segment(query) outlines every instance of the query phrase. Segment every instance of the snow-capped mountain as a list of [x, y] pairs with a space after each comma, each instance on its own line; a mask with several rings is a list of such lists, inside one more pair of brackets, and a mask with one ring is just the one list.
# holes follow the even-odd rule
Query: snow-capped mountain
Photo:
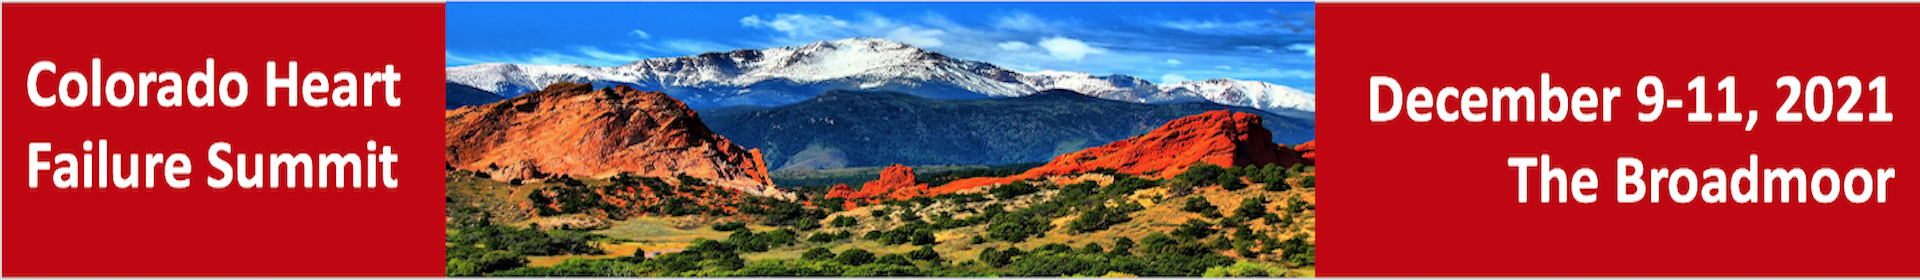
[[894, 41], [875, 38], [853, 38], [779, 48], [708, 53], [694, 56], [649, 59], [614, 67], [597, 67], [577, 65], [529, 65], [490, 63], [447, 67], [447, 82], [470, 86], [510, 97], [537, 90], [555, 82], [586, 82], [604, 86], [624, 84], [643, 90], [664, 92], [696, 108], [705, 108], [738, 105], [778, 106], [800, 102], [827, 90], [890, 90], [936, 99], [963, 99], [1024, 96], [1051, 89], [1066, 89], [1101, 98], [1142, 103], [1206, 101], [1278, 112], [1314, 112], [1314, 93], [1265, 82], [1223, 79], [1157, 84], [1127, 75], [1096, 76], [1088, 73], [1052, 71], [1019, 72], [984, 62], [961, 60]]

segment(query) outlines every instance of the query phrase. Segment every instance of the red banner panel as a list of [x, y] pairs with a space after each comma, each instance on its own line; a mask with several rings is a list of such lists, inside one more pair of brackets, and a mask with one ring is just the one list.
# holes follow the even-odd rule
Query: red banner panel
[[4, 179], [5, 275], [10, 276], [427, 276], [442, 274], [442, 154], [443, 8], [438, 4], [6, 4], [4, 92]]
[[1916, 27], [1917, 5], [1664, 5], [1590, 4], [1566, 5], [1408, 5], [1334, 4], [1319, 6], [1319, 69], [1322, 184], [1320, 275], [1330, 276], [1762, 276], [1843, 276], [1920, 275], [1907, 252], [1920, 250], [1920, 230], [1907, 222], [1920, 208], [1920, 197], [1908, 197], [1894, 167], [1916, 165], [1910, 127], [1893, 117], [1913, 95], [1900, 93], [1909, 81], [1920, 81], [1920, 42], [1902, 35]]

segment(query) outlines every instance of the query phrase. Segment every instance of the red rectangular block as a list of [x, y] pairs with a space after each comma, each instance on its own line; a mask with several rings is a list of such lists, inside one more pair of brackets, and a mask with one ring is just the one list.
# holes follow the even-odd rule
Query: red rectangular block
[[[1920, 81], [1920, 42], [1901, 35], [1914, 28], [1920, 5], [1650, 5], [1628, 4], [1520, 5], [1505, 4], [1429, 5], [1332, 4], [1319, 6], [1320, 164], [1320, 274], [1328, 276], [1809, 276], [1920, 275], [1906, 252], [1920, 250], [1920, 230], [1907, 222], [1920, 208], [1920, 198], [1908, 197], [1899, 179], [1888, 181], [1885, 202], [1781, 203], [1675, 203], [1664, 183], [1658, 189], [1662, 202], [1619, 203], [1617, 158], [1629, 155], [1645, 162], [1647, 168], [1733, 169], [1748, 167], [1750, 155], [1759, 155], [1758, 166], [1815, 169], [1887, 168], [1916, 165], [1910, 125], [1900, 123], [1776, 122], [1775, 115], [1784, 104], [1805, 112], [1806, 95], [1790, 101], [1790, 90], [1775, 83], [1788, 74], [1807, 84], [1815, 76], [1885, 77], [1888, 112], [1900, 113], [1911, 95], [1901, 93], [1909, 81]], [[1571, 93], [1578, 87], [1621, 87], [1610, 111], [1612, 122], [1522, 122], [1412, 121], [1403, 109], [1392, 121], [1371, 122], [1369, 93], [1371, 76], [1393, 77], [1406, 90], [1421, 85], [1437, 92], [1444, 87], [1540, 87], [1542, 73]], [[1552, 164], [1569, 172], [1590, 167], [1597, 174], [1596, 203], [1540, 203], [1537, 173], [1529, 174], [1531, 202], [1516, 202], [1518, 169], [1507, 166], [1508, 157], [1550, 155]], [[1734, 75], [1738, 110], [1760, 118], [1750, 132], [1741, 123], [1689, 122], [1686, 117], [1699, 103], [1718, 114], [1726, 100], [1718, 82]], [[1667, 109], [1653, 122], [1639, 122], [1636, 114], [1653, 111], [1636, 98], [1641, 77], [1659, 76], [1666, 99], [1680, 99], [1685, 106]], [[1853, 111], [1870, 113], [1881, 99], [1865, 90]], [[1701, 103], [1687, 84], [1698, 75], [1709, 90]], [[1842, 88], [1833, 103], [1836, 107], [1852, 93]]]
[[[5, 21], [4, 96], [4, 171], [5, 275], [10, 276], [430, 276], [442, 275], [443, 205], [442, 154], [443, 10], [441, 4], [7, 4]], [[398, 183], [394, 188], [252, 189], [210, 187], [207, 179], [220, 176], [206, 154], [215, 142], [229, 143], [233, 153], [367, 154], [369, 140], [399, 156], [390, 174]], [[35, 105], [26, 85], [30, 79], [43, 91], [54, 90], [70, 70], [89, 83], [111, 84], [111, 73], [176, 72], [183, 83], [205, 67], [211, 57], [217, 80], [234, 71], [247, 78], [248, 96], [237, 106], [161, 107], [156, 96], [146, 98], [147, 106], [114, 107], [110, 101], [78, 107]], [[112, 154], [180, 153], [191, 160], [190, 185], [176, 190], [157, 177], [154, 189], [61, 189], [54, 186], [49, 171], [37, 171], [29, 178], [29, 142], [46, 142], [52, 151], [39, 153], [39, 161], [49, 161], [56, 153], [89, 154], [86, 142], [103, 139]], [[267, 106], [267, 62], [278, 62], [277, 79], [288, 76], [287, 62], [298, 60], [300, 76], [318, 70], [328, 77], [345, 70], [358, 79], [366, 72], [384, 72], [389, 64], [403, 78], [391, 83], [402, 106], [286, 107], [286, 90], [279, 90], [281, 106]], [[366, 101], [385, 102], [387, 90], [381, 83]], [[41, 61], [52, 61], [51, 69], [29, 76]], [[94, 58], [100, 59], [99, 74], [94, 74]], [[236, 98], [239, 83], [229, 86]]]

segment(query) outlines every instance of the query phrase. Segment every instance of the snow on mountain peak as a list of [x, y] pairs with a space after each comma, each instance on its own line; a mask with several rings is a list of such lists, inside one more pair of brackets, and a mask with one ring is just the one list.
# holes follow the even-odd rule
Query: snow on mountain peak
[[983, 62], [959, 60], [896, 41], [865, 37], [816, 42], [804, 45], [755, 50], [745, 49], [678, 57], [653, 58], [615, 67], [598, 67], [579, 65], [534, 65], [491, 63], [447, 67], [448, 81], [510, 96], [538, 90], [555, 82], [588, 82], [602, 85], [625, 84], [644, 90], [665, 92], [696, 107], [743, 105], [777, 106], [794, 103], [831, 89], [872, 89], [891, 90], [935, 98], [1022, 97], [1050, 89], [1066, 89], [1101, 98], [1141, 103], [1205, 101], [1272, 111], [1281, 110], [1314, 111], [1313, 93], [1265, 82], [1224, 79], [1157, 84], [1136, 77], [1119, 74], [1102, 76], [1079, 72], [1055, 71], [1020, 72]]

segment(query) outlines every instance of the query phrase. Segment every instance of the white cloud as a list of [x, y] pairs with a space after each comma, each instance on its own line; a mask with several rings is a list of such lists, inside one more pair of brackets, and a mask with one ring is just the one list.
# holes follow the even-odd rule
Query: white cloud
[[589, 47], [580, 47], [578, 51], [592, 60], [593, 64], [604, 64], [608, 63], [623, 64], [644, 59], [641, 56], [631, 52], [621, 53], [614, 53], [603, 51], [595, 47], [587, 46]]
[[1159, 83], [1164, 84], [1175, 83], [1185, 81], [1190, 81], [1187, 77], [1179, 74], [1169, 73], [1161, 76]]
[[1215, 68], [1223, 70], [1233, 70], [1233, 68], [1232, 66], [1224, 65], [1217, 65], [1219, 66], [1215, 66]]
[[[802, 45], [820, 41], [862, 37], [877, 37], [901, 42], [923, 48], [933, 48], [953, 45], [957, 41], [967, 41], [978, 39], [977, 33], [961, 29], [937, 14], [930, 14], [920, 17], [918, 21], [891, 18], [878, 14], [868, 12], [859, 14], [857, 19], [842, 19], [831, 15], [786, 13], [769, 16], [761, 15], [750, 15], [740, 19], [741, 27], [778, 32], [771, 38], [747, 39], [756, 48]], [[976, 42], [968, 47], [991, 47], [993, 40]]]
[[1270, 54], [1275, 53], [1275, 50], [1271, 48], [1263, 46], [1240, 46], [1235, 48], [1244, 51], [1256, 52], [1260, 52]]
[[634, 29], [629, 33], [641, 38], [642, 39], [651, 39], [651, 35], [648, 33], [642, 30], [638, 29]]
[[1176, 59], [1168, 59], [1164, 62], [1169, 65], [1180, 65], [1182, 62]]
[[892, 40], [898, 41], [922, 48], [939, 47], [944, 44], [937, 36], [945, 35], [944, 31], [936, 29], [923, 29], [917, 30], [911, 27], [907, 27], [903, 26], [895, 29], [887, 34], [886, 38]]
[[697, 40], [671, 39], [649, 43], [645, 42], [625, 45], [624, 50], [609, 51], [597, 46], [573, 46], [570, 51], [534, 50], [522, 53], [501, 54], [493, 53], [480, 53], [444, 51], [446, 65], [462, 65], [482, 63], [504, 63], [546, 65], [560, 65], [573, 64], [593, 66], [618, 66], [654, 57], [671, 56], [682, 56], [717, 51], [725, 51], [733, 49], [714, 42]]
[[1009, 15], [995, 18], [995, 27], [1003, 29], [1026, 31], [1046, 31], [1055, 30], [1055, 24], [1028, 13], [1016, 13]]
[[1105, 49], [1094, 47], [1078, 40], [1058, 36], [1042, 40], [1037, 45], [1047, 50], [1050, 55], [1057, 59], [1064, 60], [1079, 61], [1091, 54], [1101, 54], [1106, 52]]
[[471, 58], [455, 54], [451, 51], [445, 51], [444, 61], [446, 65], [450, 66], [457, 65], [475, 64], [479, 63], [500, 62], [482, 59]]
[[743, 27], [766, 28], [785, 33], [790, 37], [811, 37], [822, 33], [826, 29], [846, 28], [851, 24], [847, 21], [838, 19], [829, 15], [783, 14], [778, 14], [769, 19], [763, 19], [756, 15], [751, 15], [743, 18], [739, 21]]
[[1277, 30], [1266, 26], [1268, 22], [1256, 20], [1226, 21], [1216, 20], [1179, 20], [1175, 21], [1162, 21], [1157, 23], [1159, 26], [1193, 33], [1221, 35], [1244, 35], [1268, 33]]
[[644, 44], [640, 46], [658, 54], [671, 55], [675, 56], [697, 54], [709, 52], [722, 52], [735, 49], [715, 42], [696, 40], [673, 39], [663, 41], [658, 44]]
[[445, 51], [444, 55], [448, 65], [460, 65], [482, 63], [504, 63], [546, 65], [562, 65], [573, 64], [593, 66], [613, 66], [625, 64], [642, 58], [634, 53], [617, 53], [602, 51], [593, 47], [576, 47], [573, 53], [564, 53], [546, 50], [538, 50], [526, 53], [502, 55], [496, 54], [457, 53], [453, 51]]
[[1009, 41], [1001, 43], [997, 44], [1000, 49], [1008, 51], [1021, 51], [1026, 50], [1032, 47], [1031, 45], [1024, 42], [1016, 41]]
[[1287, 47], [1288, 50], [1303, 51], [1307, 56], [1311, 57], [1315, 57], [1315, 44], [1292, 44]]

